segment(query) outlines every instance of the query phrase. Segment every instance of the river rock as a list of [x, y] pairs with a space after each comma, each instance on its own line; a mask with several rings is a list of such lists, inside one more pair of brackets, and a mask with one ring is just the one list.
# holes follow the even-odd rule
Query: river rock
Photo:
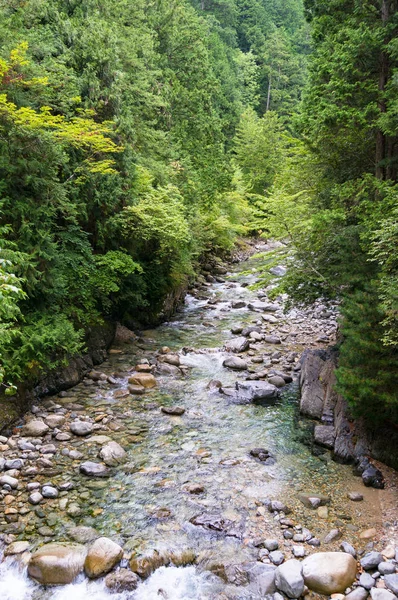
[[83, 526], [72, 527], [68, 532], [68, 535], [75, 541], [79, 543], [84, 544], [93, 541], [99, 537], [100, 537], [98, 533], [94, 528]]
[[246, 306], [246, 302], [238, 300], [239, 301], [232, 301], [231, 304], [231, 308], [236, 309], [244, 308]]
[[180, 416], [184, 414], [185, 412], [185, 408], [177, 406], [161, 406], [161, 411], [165, 414], [173, 416]]
[[363, 569], [366, 570], [370, 570], [376, 568], [383, 560], [381, 553], [374, 551], [368, 553], [362, 558], [360, 562]]
[[264, 336], [264, 341], [269, 344], [281, 344], [281, 340], [278, 336], [272, 335], [268, 335]]
[[178, 376], [182, 375], [182, 373], [181, 369], [176, 366], [173, 365], [168, 363], [159, 362], [157, 365], [156, 369], [156, 373], [158, 374], [167, 375]]
[[127, 456], [126, 452], [118, 443], [114, 441], [110, 441], [100, 449], [99, 455], [107, 466], [114, 467], [121, 464], [125, 461]]
[[271, 512], [283, 512], [287, 514], [291, 512], [289, 508], [283, 503], [282, 502], [273, 500], [268, 503], [268, 510]]
[[28, 566], [28, 571], [29, 575], [43, 585], [63, 585], [70, 584], [83, 570], [86, 554], [86, 548], [79, 544], [50, 543], [43, 546], [31, 556]]
[[91, 422], [77, 420], [77, 421], [72, 422], [70, 425], [70, 429], [73, 434], [83, 437], [89, 435], [93, 430], [93, 426]]
[[141, 385], [133, 385], [129, 384], [128, 386], [128, 390], [130, 394], [135, 395], [141, 395], [145, 394], [145, 387]]
[[391, 562], [386, 562], [382, 561], [384, 562], [379, 563], [377, 569], [381, 575], [385, 575], [394, 574], [396, 569], [395, 570], [395, 565]]
[[277, 589], [285, 593], [290, 598], [299, 598], [302, 594], [304, 590], [304, 581], [302, 573], [302, 563], [295, 559], [290, 559], [276, 569], [276, 574], [275, 581]]
[[27, 423], [23, 428], [23, 435], [30, 437], [41, 437], [49, 431], [49, 427], [43, 421], [37, 420], [32, 420]]
[[392, 591], [394, 594], [398, 596], [398, 574], [389, 574], [385, 576], [385, 583], [388, 589]]
[[43, 499], [43, 497], [41, 493], [37, 491], [29, 495], [28, 500], [30, 504], [35, 505], [39, 504]]
[[54, 487], [52, 486], [46, 485], [42, 487], [41, 493], [43, 497], [44, 498], [48, 498], [53, 499], [58, 498], [59, 494], [58, 490]]
[[238, 353], [246, 351], [248, 349], [250, 342], [246, 337], [242, 336], [240, 336], [226, 342], [224, 346], [224, 349], [228, 352]]
[[63, 426], [65, 422], [65, 417], [61, 415], [55, 414], [51, 414], [45, 418], [45, 422], [51, 429], [58, 428]]
[[356, 552], [354, 548], [354, 547], [347, 542], [343, 541], [340, 545], [340, 549], [344, 552], [349, 554], [355, 558], [356, 558]]
[[4, 552], [4, 556], [10, 556], [14, 555], [21, 554], [29, 549], [30, 543], [27, 541], [17, 541], [10, 544], [5, 548]]
[[370, 465], [362, 474], [362, 478], [364, 485], [368, 487], [372, 487], [378, 489], [384, 489], [384, 479], [381, 471], [372, 465]]
[[317, 593], [328, 595], [344, 592], [355, 580], [357, 567], [355, 559], [349, 554], [338, 552], [327, 552], [314, 554], [305, 558], [302, 564], [304, 580], [308, 588]]
[[16, 489], [18, 486], [18, 479], [9, 475], [4, 475], [0, 477], [0, 486], [9, 485], [12, 489]]
[[356, 502], [364, 501], [363, 500], [363, 495], [359, 492], [352, 491], [354, 492], [348, 492], [348, 497], [351, 501]]
[[276, 375], [272, 375], [272, 376], [268, 378], [268, 382], [273, 385], [277, 387], [277, 388], [281, 388], [285, 386], [287, 384], [286, 383], [283, 377]]
[[275, 539], [265, 539], [263, 543], [264, 548], [271, 552], [279, 549], [279, 544], [277, 540]]
[[156, 387], [157, 383], [155, 377], [150, 373], [137, 373], [128, 379], [129, 384], [143, 387], [147, 389]]
[[239, 357], [234, 357], [233, 356], [226, 358], [223, 362], [223, 366], [234, 370], [246, 370], [248, 367], [247, 362]]
[[396, 595], [385, 589], [379, 588], [372, 588], [371, 592], [371, 596], [372, 600], [396, 600]]
[[79, 469], [81, 473], [87, 476], [92, 477], [105, 477], [109, 476], [109, 469], [104, 465], [100, 463], [96, 463], [91, 461], [87, 461], [83, 463], [82, 462]]
[[177, 367], [181, 366], [180, 365], [180, 358], [178, 354], [165, 354], [167, 355], [162, 355], [157, 359], [161, 362], [164, 362], [174, 366]]
[[365, 572], [360, 575], [359, 581], [359, 585], [368, 590], [370, 590], [375, 584], [375, 579], [369, 574]]
[[265, 381], [237, 381], [235, 386], [237, 391], [237, 397], [245, 400], [249, 402], [271, 404], [275, 403], [279, 396], [279, 391], [277, 387]]
[[275, 566], [257, 562], [249, 565], [246, 569], [249, 578], [249, 582], [254, 585], [259, 597], [264, 598], [269, 595], [274, 593], [276, 591], [275, 582], [275, 575], [276, 571]]
[[94, 542], [89, 549], [84, 564], [84, 569], [87, 576], [92, 579], [97, 578], [108, 573], [120, 561], [123, 556], [123, 549], [117, 544], [110, 539], [105, 537], [101, 537], [94, 541]]
[[341, 538], [342, 536], [341, 531], [337, 529], [333, 529], [325, 536], [324, 541], [325, 544], [328, 544], [332, 542]]
[[136, 574], [128, 569], [122, 568], [114, 572], [108, 574], [105, 579], [105, 584], [108, 589], [112, 592], [119, 593], [126, 591], [134, 591], [137, 587], [140, 581]]
[[352, 591], [348, 594], [346, 596], [346, 600], [365, 600], [368, 596], [368, 592], [369, 591], [359, 586]]
[[315, 509], [320, 506], [324, 506], [330, 503], [330, 497], [316, 492], [309, 492], [305, 493], [300, 493], [297, 498], [308, 508]]
[[284, 561], [284, 555], [281, 551], [277, 550], [270, 552], [269, 557], [273, 564], [277, 566], [281, 565]]

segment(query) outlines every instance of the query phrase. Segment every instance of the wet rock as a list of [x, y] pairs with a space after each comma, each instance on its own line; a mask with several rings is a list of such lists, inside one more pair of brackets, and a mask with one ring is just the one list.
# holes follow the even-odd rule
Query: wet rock
[[173, 416], [180, 416], [184, 414], [185, 412], [185, 408], [177, 406], [161, 406], [161, 411], [165, 414]]
[[4, 556], [10, 556], [14, 555], [21, 554], [29, 549], [30, 545], [30, 543], [26, 541], [16, 541], [7, 546], [4, 551]]
[[379, 588], [372, 588], [370, 593], [371, 595], [372, 600], [396, 600], [396, 595], [385, 589]]
[[264, 462], [267, 464], [273, 464], [276, 462], [274, 458], [267, 449], [261, 448], [255, 448], [251, 450], [250, 451], [250, 455], [258, 459], [262, 462]]
[[138, 373], [128, 379], [129, 384], [143, 387], [147, 389], [156, 387], [157, 383], [155, 378], [152, 374], [148, 373]]
[[72, 437], [69, 433], [63, 432], [56, 434], [55, 440], [63, 442], [68, 441], [72, 439]]
[[238, 398], [245, 400], [249, 402], [257, 403], [274, 404], [279, 397], [279, 389], [265, 381], [237, 381], [235, 386], [237, 391], [236, 393]]
[[86, 549], [83, 545], [75, 544], [50, 543], [43, 546], [31, 556], [28, 566], [28, 571], [29, 575], [43, 585], [64, 585], [72, 583], [78, 574], [82, 572], [86, 555]]
[[350, 492], [348, 493], [348, 497], [351, 501], [358, 502], [362, 501], [363, 500], [363, 496], [361, 493], [357, 492], [353, 491], [355, 492]]
[[165, 375], [170, 375], [175, 376], [177, 377], [182, 375], [182, 370], [178, 367], [171, 364], [159, 362], [157, 365], [156, 369], [156, 373], [158, 374]]
[[53, 499], [58, 498], [59, 494], [58, 490], [54, 487], [46, 485], [42, 487], [41, 493], [43, 497], [44, 498], [48, 498]]
[[120, 561], [123, 556], [123, 549], [117, 544], [110, 539], [105, 537], [97, 538], [89, 549], [84, 564], [84, 569], [87, 576], [91, 579], [97, 578], [108, 573]]
[[89, 435], [93, 430], [93, 424], [89, 422], [85, 421], [83, 421], [77, 420], [79, 421], [75, 421], [70, 424], [70, 429], [73, 434], [83, 437]]
[[221, 387], [222, 389], [222, 382], [218, 380], [212, 380], [208, 382], [207, 388], [212, 391], [216, 391], [220, 390]]
[[356, 552], [353, 546], [352, 546], [347, 542], [343, 541], [340, 545], [340, 549], [344, 552], [349, 554], [355, 558], [356, 558]]
[[372, 465], [370, 465], [362, 474], [362, 478], [364, 485], [368, 487], [372, 487], [378, 489], [384, 489], [384, 480], [381, 471]]
[[151, 365], [147, 364], [139, 364], [135, 366], [135, 370], [139, 373], [150, 373], [152, 369]]
[[225, 576], [225, 582], [238, 586], [243, 586], [248, 584], [249, 580], [248, 574], [242, 565], [227, 565], [224, 570]]
[[341, 532], [337, 529], [333, 529], [325, 536], [324, 541], [324, 543], [327, 544], [337, 540], [341, 538], [342, 536]]
[[394, 594], [398, 596], [398, 574], [389, 574], [385, 576], [385, 583], [388, 589], [391, 590]]
[[129, 384], [128, 387], [128, 391], [133, 395], [143, 395], [145, 392], [145, 387], [140, 385], [133, 385]]
[[246, 569], [248, 575], [249, 581], [257, 591], [259, 597], [263, 598], [276, 591], [275, 582], [275, 576], [276, 570], [274, 566], [256, 562], [247, 566]]
[[242, 334], [243, 330], [243, 328], [242, 326], [239, 326], [231, 328], [231, 333], [235, 335], [239, 335]]
[[123, 463], [126, 459], [127, 455], [126, 451], [115, 441], [111, 441], [102, 447], [99, 453], [99, 455], [107, 466], [114, 467], [118, 465]]
[[315, 442], [330, 449], [334, 449], [335, 433], [335, 429], [333, 426], [323, 425], [316, 425], [314, 431], [314, 438]]
[[309, 492], [303, 493], [298, 494], [298, 499], [308, 508], [314, 509], [319, 507], [317, 506], [324, 506], [330, 503], [330, 497], [325, 495], [314, 492]]
[[24, 461], [21, 459], [12, 459], [10, 460], [6, 460], [4, 464], [4, 470], [8, 471], [13, 470], [18, 470], [22, 469], [24, 465]]
[[223, 366], [234, 370], [245, 370], [249, 367], [248, 366], [246, 361], [238, 357], [227, 357], [223, 362]]
[[248, 339], [246, 337], [240, 336], [226, 342], [224, 346], [225, 351], [230, 352], [236, 353], [240, 353], [246, 351], [248, 348], [250, 343]]
[[370, 570], [376, 568], [383, 560], [381, 553], [374, 551], [368, 553], [362, 558], [360, 562], [363, 569], [366, 570]]
[[32, 420], [27, 423], [23, 428], [23, 434], [28, 437], [41, 437], [49, 431], [49, 427], [43, 421], [39, 420]]
[[179, 367], [181, 363], [180, 362], [180, 358], [178, 354], [167, 354], [159, 357], [159, 361], [167, 363], [176, 367]]
[[269, 557], [273, 564], [277, 566], [281, 565], [284, 561], [284, 554], [280, 551], [276, 550], [271, 552], [270, 551]]
[[360, 575], [359, 581], [359, 585], [368, 590], [370, 590], [375, 584], [375, 579], [369, 574], [365, 572]]
[[233, 526], [233, 522], [225, 518], [221, 515], [215, 514], [209, 514], [205, 513], [196, 516], [190, 519], [191, 523], [196, 526], [200, 526], [213, 531], [222, 532], [226, 532]]
[[121, 593], [127, 591], [134, 591], [137, 587], [140, 581], [136, 574], [131, 571], [127, 569], [122, 568], [113, 573], [108, 574], [105, 579], [105, 584], [108, 589], [112, 592], [117, 593]]
[[275, 581], [277, 589], [285, 593], [290, 598], [299, 598], [302, 594], [304, 590], [304, 581], [302, 573], [302, 565], [297, 559], [292, 559], [287, 561], [276, 569], [276, 574]]
[[283, 512], [287, 514], [291, 512], [289, 508], [283, 503], [279, 501], [270, 501], [268, 504], [268, 510], [271, 512]]
[[355, 580], [357, 567], [355, 559], [349, 554], [337, 552], [328, 552], [322, 553], [314, 554], [305, 558], [302, 564], [304, 580], [308, 588], [317, 593], [328, 595], [344, 592]]
[[246, 306], [246, 302], [238, 300], [239, 301], [235, 301], [231, 302], [231, 308], [236, 309], [244, 308]]
[[183, 487], [184, 491], [195, 495], [200, 494], [204, 492], [205, 488], [203, 485], [197, 484], [191, 484]]
[[94, 528], [84, 526], [72, 527], [68, 532], [68, 535], [75, 541], [79, 543], [84, 544], [93, 541], [99, 537], [100, 537], [98, 533]]
[[83, 463], [82, 462], [79, 469], [81, 473], [87, 476], [92, 477], [109, 477], [109, 469], [104, 465], [100, 463], [96, 463], [91, 461], [87, 461]]

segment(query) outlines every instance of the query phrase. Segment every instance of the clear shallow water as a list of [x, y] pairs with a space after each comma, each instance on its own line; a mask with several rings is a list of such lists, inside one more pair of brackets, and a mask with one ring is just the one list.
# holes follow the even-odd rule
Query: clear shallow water
[[[118, 595], [107, 593], [103, 581], [89, 582], [84, 579], [61, 589], [46, 591], [30, 582], [22, 572], [8, 562], [0, 567], [0, 600], [92, 599], [141, 600], [160, 598], [175, 600], [198, 600], [215, 597], [224, 584], [203, 569], [218, 563], [228, 564], [256, 560], [257, 552], [251, 541], [259, 537], [281, 537], [280, 527], [263, 506], [267, 498], [283, 500], [294, 510], [295, 520], [320, 537], [334, 527], [346, 510], [346, 491], [358, 488], [358, 480], [352, 476], [351, 468], [315, 458], [298, 439], [297, 383], [286, 387], [281, 400], [274, 406], [236, 405], [224, 395], [208, 392], [208, 382], [213, 379], [221, 380], [224, 386], [234, 384], [239, 374], [221, 367], [226, 354], [223, 350], [224, 343], [232, 338], [231, 327], [257, 321], [260, 315], [245, 308], [230, 311], [230, 301], [256, 299], [256, 294], [240, 284], [255, 282], [255, 271], [265, 260], [252, 259], [236, 268], [245, 271], [245, 275], [233, 274], [234, 282], [216, 283], [198, 299], [188, 296], [185, 305], [171, 321], [153, 330], [146, 331], [138, 342], [120, 346], [121, 354], [114, 354], [99, 368], [107, 374], [121, 373], [117, 386], [99, 384], [95, 387], [77, 386], [64, 398], [54, 400], [67, 408], [70, 403], [79, 404], [83, 409], [73, 409], [76, 414], [89, 414], [93, 417], [105, 413], [116, 426], [114, 430], [102, 432], [121, 444], [128, 452], [128, 461], [108, 480], [91, 480], [81, 476], [68, 458], [57, 457], [62, 473], [52, 481], [74, 480], [78, 491], [75, 501], [81, 507], [81, 515], [75, 520], [57, 508], [57, 501], [49, 505], [55, 520], [55, 540], [68, 540], [67, 530], [77, 524], [95, 527], [99, 532], [120, 542], [128, 555], [133, 551], [141, 555], [172, 550], [176, 552], [192, 549], [199, 558], [200, 567], [161, 567], [135, 592]], [[116, 394], [127, 389], [128, 371], [143, 358], [153, 359], [154, 353], [164, 346], [181, 352], [181, 362], [190, 369], [185, 377], [157, 376], [158, 388], [141, 397], [128, 396], [119, 399]], [[306, 510], [296, 497], [301, 490], [329, 494], [333, 500], [328, 521], [321, 521], [313, 511]], [[192, 518], [206, 514], [230, 522], [227, 535], [190, 524]], [[366, 510], [350, 506], [351, 512], [343, 523], [354, 527], [345, 531], [345, 539], [351, 540], [362, 521], [371, 526]], [[274, 466], [264, 466], [248, 454], [253, 447], [267, 447], [277, 459]], [[84, 454], [84, 460], [97, 460], [99, 446], [79, 439], [74, 446]], [[181, 417], [172, 417], [162, 414], [159, 408], [165, 404], [183, 406], [187, 412]], [[281, 315], [276, 330], [297, 331], [295, 319]], [[44, 542], [37, 534], [31, 522], [20, 539], [30, 539], [35, 546]], [[201, 484], [205, 491], [197, 496], [187, 493], [186, 485]], [[298, 338], [291, 336], [284, 342], [289, 351], [299, 349]], [[218, 302], [214, 307], [207, 304], [209, 298], [217, 298]], [[252, 600], [261, 598], [250, 591]]]

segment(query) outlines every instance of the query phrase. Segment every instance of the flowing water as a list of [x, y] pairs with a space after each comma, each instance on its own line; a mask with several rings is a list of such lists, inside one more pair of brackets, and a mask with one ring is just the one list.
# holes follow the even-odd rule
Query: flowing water
[[[89, 415], [103, 426], [95, 433], [110, 436], [128, 451], [128, 462], [114, 470], [111, 478], [105, 480], [91, 479], [78, 474], [79, 463], [60, 453], [54, 459], [61, 470], [50, 479], [55, 484], [73, 480], [75, 486], [63, 511], [59, 509], [59, 500], [49, 500], [42, 512], [33, 510], [21, 519], [26, 525], [18, 537], [31, 541], [33, 549], [50, 540], [68, 540], [68, 530], [77, 524], [94, 527], [98, 532], [121, 543], [126, 554], [150, 555], [154, 552], [194, 553], [199, 566], [160, 567], [132, 593], [108, 594], [102, 580], [90, 582], [83, 577], [71, 585], [47, 590], [33, 583], [20, 566], [9, 558], [0, 565], [0, 600], [88, 599], [143, 600], [149, 599], [194, 600], [227, 597], [261, 599], [254, 588], [243, 588], [232, 596], [217, 596], [227, 589], [223, 580], [207, 569], [257, 560], [258, 551], [254, 541], [259, 538], [277, 538], [288, 556], [292, 542], [282, 539], [280, 522], [266, 509], [267, 499], [281, 499], [293, 509], [293, 522], [309, 529], [314, 536], [321, 538], [334, 527], [340, 527], [347, 541], [355, 542], [360, 529], [380, 525], [377, 491], [364, 489], [349, 467], [335, 464], [326, 453], [317, 458], [302, 441], [305, 428], [298, 415], [298, 385], [295, 381], [284, 388], [280, 401], [271, 407], [234, 403], [229, 397], [208, 389], [209, 380], [220, 380], [224, 386], [233, 385], [240, 375], [221, 365], [227, 355], [223, 350], [224, 343], [232, 338], [231, 327], [258, 322], [262, 315], [245, 307], [235, 310], [230, 308], [231, 301], [257, 299], [257, 292], [250, 289], [267, 258], [252, 258], [236, 267], [223, 283], [213, 283], [195, 297], [188, 296], [184, 306], [170, 322], [144, 333], [141, 338], [115, 348], [101, 371], [117, 376], [117, 385], [100, 382], [94, 385], [83, 384], [43, 405], [49, 410], [73, 416]], [[326, 329], [333, 330], [332, 324], [293, 310], [286, 314], [278, 313], [278, 323], [268, 329], [284, 337], [283, 344], [276, 347], [261, 343], [253, 345], [252, 358], [265, 356], [267, 361], [279, 349], [294, 364], [294, 356]], [[129, 370], [144, 359], [154, 360], [155, 354], [163, 345], [180, 354], [181, 364], [187, 367], [185, 377], [157, 376], [158, 386], [142, 397], [129, 395], [127, 389]], [[303, 491], [314, 491], [331, 496], [328, 519], [321, 519], [315, 511], [305, 508], [296, 496]], [[73, 439], [73, 447], [84, 455], [83, 460], [97, 460], [99, 446], [88, 439]], [[255, 447], [267, 448], [276, 459], [275, 464], [266, 466], [248, 454]], [[179, 417], [162, 414], [160, 406], [177, 405], [185, 408], [185, 414]], [[347, 492], [359, 489], [367, 500], [359, 506], [347, 501]], [[213, 525], [204, 527], [192, 524], [190, 520], [198, 516], [206, 518]], [[38, 535], [39, 527], [51, 524], [52, 536]], [[191, 494], [187, 489], [194, 484], [203, 487], [203, 493]], [[208, 304], [208, 299], [217, 300], [217, 304]], [[252, 370], [262, 366], [253, 362]]]

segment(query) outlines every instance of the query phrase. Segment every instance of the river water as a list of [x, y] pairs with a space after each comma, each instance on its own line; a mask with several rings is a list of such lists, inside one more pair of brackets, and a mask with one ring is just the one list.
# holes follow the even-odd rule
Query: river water
[[[189, 552], [196, 557], [196, 566], [161, 566], [132, 593], [109, 594], [102, 580], [90, 582], [83, 577], [70, 586], [45, 589], [32, 582], [18, 562], [9, 558], [0, 565], [0, 600], [83, 599], [101, 600], [107, 598], [139, 600], [166, 598], [170, 600], [198, 600], [210, 598], [247, 598], [258, 600], [262, 597], [255, 585], [238, 587], [213, 574], [230, 565], [256, 561], [259, 551], [255, 541], [259, 538], [277, 538], [286, 557], [291, 557], [292, 541], [284, 538], [280, 522], [266, 507], [267, 500], [281, 500], [289, 506], [297, 534], [306, 528], [321, 541], [331, 529], [338, 528], [346, 541], [356, 544], [361, 530], [372, 527], [380, 528], [379, 491], [364, 488], [359, 478], [353, 476], [351, 467], [335, 464], [326, 451], [316, 457], [303, 442], [309, 425], [298, 416], [298, 383], [294, 381], [283, 389], [280, 400], [273, 406], [238, 404], [231, 398], [208, 387], [210, 380], [220, 380], [225, 388], [248, 376], [225, 368], [221, 365], [228, 354], [222, 348], [232, 337], [231, 328], [260, 322], [268, 334], [277, 334], [283, 342], [278, 345], [254, 342], [246, 356], [251, 360], [249, 372], [273, 368], [288, 371], [297, 379], [296, 361], [305, 346], [322, 346], [324, 335], [332, 342], [337, 314], [318, 306], [306, 312], [295, 309], [273, 313], [276, 323], [263, 322], [261, 313], [249, 309], [246, 303], [257, 299], [258, 291], [251, 288], [267, 263], [267, 255], [261, 254], [235, 266], [223, 281], [203, 286], [194, 296], [188, 295], [184, 306], [170, 322], [144, 333], [136, 340], [115, 346], [100, 371], [116, 378], [116, 383], [86, 381], [58, 397], [47, 400], [38, 408], [36, 416], [58, 413], [70, 420], [88, 417], [97, 424], [95, 434], [107, 436], [121, 444], [128, 452], [128, 461], [113, 470], [110, 479], [90, 479], [78, 473], [81, 460], [97, 460], [99, 445], [88, 438], [73, 438], [69, 442], [57, 443], [57, 453], [50, 458], [55, 469], [38, 475], [34, 481], [49, 481], [55, 486], [72, 481], [75, 490], [61, 493], [58, 499], [48, 500], [37, 510], [26, 502], [27, 494], [19, 494], [20, 518], [2, 531], [31, 542], [32, 551], [47, 541], [70, 541], [68, 531], [77, 525], [93, 527], [102, 535], [112, 538], [123, 546], [126, 558], [132, 554], [154, 556], [154, 552], [182, 554]], [[179, 354], [182, 365], [186, 367], [186, 376], [156, 375], [158, 387], [142, 396], [129, 395], [127, 385], [131, 370], [144, 359], [154, 364], [158, 350], [165, 346]], [[300, 492], [324, 493], [332, 499], [326, 517], [304, 506], [297, 497]], [[250, 450], [257, 447], [267, 448], [277, 461], [267, 466], [250, 455]], [[185, 412], [181, 417], [162, 414], [160, 406], [184, 406]], [[349, 502], [346, 492], [359, 490], [366, 498], [362, 504]], [[80, 452], [83, 458], [74, 460], [61, 451], [66, 448]], [[201, 494], [188, 493], [191, 485], [203, 486]], [[240, 309], [232, 309], [230, 304], [239, 300], [246, 304]], [[208, 525], [204, 527], [190, 522], [198, 517]], [[327, 549], [337, 549], [340, 541], [328, 544]], [[311, 552], [315, 549], [305, 544], [305, 552]]]

